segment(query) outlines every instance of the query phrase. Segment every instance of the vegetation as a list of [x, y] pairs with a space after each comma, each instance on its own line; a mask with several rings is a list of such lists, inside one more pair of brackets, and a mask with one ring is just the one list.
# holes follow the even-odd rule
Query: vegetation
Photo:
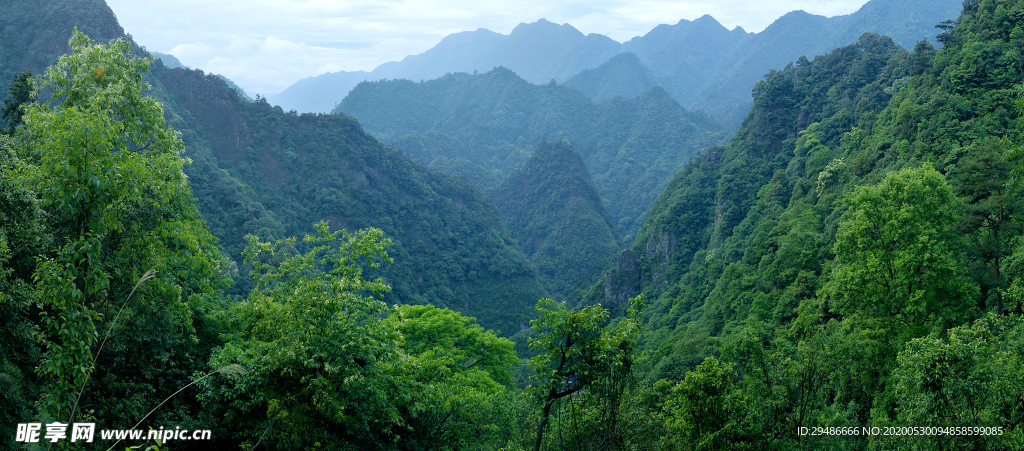
[[[97, 44], [75, 29], [65, 54], [36, 77], [17, 75], [10, 86], [5, 119], [21, 114], [0, 136], [0, 416], [8, 435], [18, 423], [97, 422], [97, 430], [138, 426], [213, 429], [212, 448], [617, 450], [638, 449], [1017, 449], [1024, 447], [1024, 275], [1019, 178], [1022, 134], [1019, 45], [1024, 37], [1024, 0], [968, 1], [957, 24], [944, 24], [940, 51], [924, 42], [908, 52], [885, 37], [865, 33], [856, 44], [771, 72], [755, 89], [754, 107], [730, 144], [712, 147], [681, 169], [659, 196], [631, 248], [622, 253], [581, 305], [541, 298], [532, 315], [520, 300], [543, 290], [530, 260], [515, 251], [498, 218], [498, 208], [466, 181], [428, 171], [365, 135], [351, 117], [289, 114], [240, 98], [216, 77], [155, 65], [135, 56], [126, 38]], [[537, 259], [549, 246], [576, 246], [583, 255], [599, 256], [612, 230], [580, 156], [565, 142], [544, 142], [494, 193], [535, 264], [553, 273], [584, 261]], [[577, 232], [581, 245], [558, 235], [567, 217], [602, 232]], [[921, 426], [944, 431], [919, 435], [864, 432]], [[195, 443], [169, 441], [125, 445], [175, 450]], [[422, 293], [451, 286], [450, 307]], [[220, 242], [207, 227], [244, 227]], [[531, 327], [503, 339], [491, 324], [521, 329], [526, 318]], [[807, 435], [822, 428], [860, 433]], [[60, 441], [56, 448], [104, 447]], [[303, 239], [280, 237], [309, 227]], [[473, 308], [490, 316], [476, 324]], [[229, 258], [244, 257], [242, 270]]]
[[[131, 58], [128, 41], [116, 40], [108, 47], [94, 44], [77, 30], [69, 43], [74, 53], [62, 57], [40, 80], [40, 86], [51, 91], [55, 105], [35, 103], [24, 106], [24, 127], [19, 127], [4, 166], [5, 198], [15, 206], [3, 232], [11, 265], [6, 273], [12, 311], [12, 355], [5, 358], [24, 395], [36, 397], [39, 418], [64, 421], [98, 419], [103, 424], [115, 417], [129, 417], [155, 403], [153, 388], [181, 386], [202, 363], [188, 358], [204, 352], [196, 342], [195, 316], [218, 303], [227, 284], [222, 272], [226, 264], [201, 219], [183, 173], [182, 145], [177, 133], [164, 125], [162, 107], [154, 100], [142, 95], [141, 73], [147, 61]], [[169, 406], [159, 418], [182, 416], [196, 418], [195, 405], [184, 402]]]
[[335, 110], [355, 116], [367, 130], [417, 160], [444, 171], [467, 176], [480, 187], [489, 189], [526, 162], [534, 148], [543, 140], [566, 140], [578, 150], [614, 222], [616, 234], [630, 239], [643, 222], [646, 211], [673, 174], [705, 147], [717, 143], [724, 135], [720, 127], [702, 114], [686, 111], [661, 88], [654, 88], [634, 99], [614, 98], [600, 104], [593, 103], [576, 90], [554, 84], [532, 85], [504, 67], [480, 75], [454, 74], [421, 83], [399, 80], [364, 83], [356, 87]]
[[529, 261], [516, 249], [502, 225], [492, 202], [468, 182], [424, 168], [366, 135], [352, 117], [286, 113], [260, 99], [250, 102], [240, 97], [217, 78], [200, 72], [154, 66], [152, 79], [155, 94], [176, 108], [170, 122], [183, 131], [182, 136], [193, 164], [186, 169], [204, 218], [237, 266], [237, 295], [244, 295], [250, 287], [241, 255], [247, 233], [268, 241], [310, 233], [312, 224], [326, 219], [333, 227], [356, 230], [376, 226], [395, 242], [390, 252], [396, 263], [373, 271], [393, 288], [384, 297], [388, 303], [430, 304], [459, 310], [509, 337], [527, 327], [532, 304], [546, 293]]
[[507, 177], [492, 194], [510, 233], [543, 277], [552, 293], [562, 300], [574, 302], [580, 299], [583, 291], [609, 265], [621, 246], [614, 233], [614, 226], [580, 157], [571, 144], [564, 142], [540, 143], [526, 163]]
[[[811, 61], [802, 59], [758, 83], [751, 112], [730, 145], [713, 148], [678, 173], [652, 209], [626, 264], [621, 261], [592, 292], [594, 300], [607, 300], [605, 292], [644, 293], [652, 301], [645, 367], [652, 387], [659, 379], [678, 380], [701, 391], [665, 408], [684, 416], [664, 422], [691, 437], [685, 447], [722, 446], [756, 449], [925, 449], [963, 447], [1010, 449], [1020, 446], [1018, 407], [973, 410], [964, 403], [975, 393], [988, 406], [1018, 406], [1020, 397], [1001, 390], [1022, 380], [1018, 370], [1005, 370], [988, 356], [1002, 345], [1004, 361], [1016, 361], [1015, 325], [1021, 313], [1016, 291], [1021, 192], [1008, 186], [1012, 168], [1002, 154], [1021, 138], [1021, 122], [1012, 106], [1021, 74], [1016, 62], [1020, 2], [965, 2], [964, 15], [941, 36], [946, 45], [938, 51], [923, 42], [907, 53], [884, 37], [866, 34], [858, 42]], [[856, 437], [799, 436], [798, 427], [903, 426], [915, 421], [939, 425], [965, 424], [1004, 427], [1004, 436]]]

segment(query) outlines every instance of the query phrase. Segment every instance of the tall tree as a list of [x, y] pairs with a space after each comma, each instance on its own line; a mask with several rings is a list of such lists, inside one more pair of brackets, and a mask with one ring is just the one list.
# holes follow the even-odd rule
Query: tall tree
[[[187, 161], [180, 156], [183, 147], [177, 133], [165, 125], [161, 105], [143, 94], [142, 73], [147, 70], [148, 61], [131, 56], [129, 42], [119, 38], [108, 45], [94, 44], [76, 29], [69, 42], [72, 52], [47, 69], [40, 86], [51, 91], [55, 104], [32, 104], [25, 107], [24, 128], [18, 128], [25, 147], [22, 180], [34, 190], [46, 215], [57, 251], [40, 257], [34, 277], [43, 309], [39, 339], [45, 350], [37, 371], [45, 385], [40, 401], [43, 416], [69, 421], [96, 369], [118, 373], [122, 390], [137, 379], [187, 379], [188, 366], [180, 368], [171, 361], [193, 343], [191, 296], [209, 296], [220, 284], [223, 261], [198, 212], [182, 167]], [[116, 398], [99, 388], [86, 395], [96, 405], [114, 409], [144, 410], [155, 402], [143, 394]], [[121, 350], [120, 354], [105, 353], [106, 365], [97, 365], [101, 329], [115, 340], [106, 347]], [[139, 279], [150, 269], [158, 271], [157, 279], [141, 287], [129, 305], [128, 298]], [[125, 352], [144, 353], [136, 358], [124, 358]]]
[[306, 254], [290, 255], [296, 240], [266, 243], [249, 234], [250, 245], [245, 252], [247, 261], [253, 264], [254, 288], [247, 300], [234, 306], [225, 316], [232, 329], [228, 343], [214, 351], [211, 361], [213, 369], [237, 364], [248, 370], [225, 380], [215, 380], [205, 404], [212, 409], [225, 406], [224, 422], [254, 443], [269, 430], [267, 441], [280, 449], [302, 448], [322, 440], [361, 443], [364, 448], [392, 441], [395, 428], [401, 424], [399, 406], [407, 402], [399, 379], [390, 377], [399, 361], [401, 335], [395, 324], [381, 318], [389, 309], [379, 296], [390, 288], [380, 280], [365, 280], [362, 266], [375, 267], [390, 260], [384, 248], [390, 244], [379, 229], [367, 229], [351, 234], [340, 231], [330, 232], [325, 221], [315, 225], [319, 235], [305, 237], [304, 241], [314, 247]]
[[541, 317], [531, 321], [531, 326], [541, 334], [530, 342], [530, 348], [541, 352], [529, 361], [529, 366], [536, 372], [534, 392], [543, 405], [534, 443], [534, 451], [540, 450], [552, 409], [559, 400], [588, 388], [604, 385], [621, 385], [623, 379], [628, 377], [636, 357], [634, 353], [637, 339], [641, 329], [640, 314], [643, 304], [642, 295], [629, 300], [628, 318], [613, 325], [601, 326], [608, 320], [609, 311], [597, 305], [574, 311], [569, 310], [565, 303], [557, 303], [549, 299], [541, 299], [536, 307]]
[[32, 81], [32, 73], [29, 69], [25, 71], [19, 72], [14, 75], [8, 88], [8, 97], [4, 100], [4, 104], [2, 110], [2, 119], [5, 126], [4, 132], [8, 134], [13, 134], [16, 127], [24, 123], [23, 120], [24, 111], [21, 107], [34, 101], [36, 94], [33, 88]]
[[848, 201], [849, 208], [841, 218], [834, 248], [836, 255], [831, 280], [824, 289], [834, 308], [844, 315], [883, 325], [891, 334], [911, 338], [965, 319], [978, 293], [978, 287], [969, 277], [965, 268], [960, 239], [953, 226], [960, 219], [960, 206], [945, 178], [931, 167], [923, 166], [890, 173], [878, 186], [863, 186], [854, 191]]

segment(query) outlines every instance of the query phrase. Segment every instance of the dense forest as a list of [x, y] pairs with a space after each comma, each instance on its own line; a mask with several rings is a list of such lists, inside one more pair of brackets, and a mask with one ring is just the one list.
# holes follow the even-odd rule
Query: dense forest
[[[289, 114], [261, 99], [249, 101], [216, 76], [185, 68], [169, 68], [157, 59], [143, 78], [151, 88], [147, 93], [162, 103], [168, 124], [180, 132], [190, 164], [185, 166], [201, 215], [228, 257], [228, 276], [234, 280], [231, 295], [245, 294], [251, 286], [242, 252], [246, 245], [245, 235], [252, 234], [270, 241], [314, 232], [313, 223], [323, 220], [353, 230], [372, 226], [380, 228], [395, 242], [389, 253], [397, 260], [376, 270], [394, 288], [384, 296], [389, 303], [424, 303], [453, 308], [479, 319], [487, 327], [508, 336], [527, 329], [535, 301], [548, 294], [541, 276], [513, 243], [496, 212], [493, 202], [470, 183], [426, 168], [385, 147], [364, 132], [352, 118], [338, 115]], [[40, 72], [67, 48], [67, 39], [75, 26], [108, 40], [124, 34], [110, 9], [102, 2], [87, 3], [58, 0], [41, 2], [16, 1], [3, 17], [6, 31], [24, 30], [19, 40], [27, 45], [2, 54], [11, 58], [0, 69], [19, 67]], [[144, 58], [149, 54], [131, 42], [133, 55]], [[55, 43], [57, 34], [65, 36], [63, 45]], [[9, 82], [15, 71], [4, 74]]]
[[674, 173], [706, 147], [718, 143], [725, 135], [724, 129], [705, 115], [684, 109], [662, 88], [654, 87], [633, 99], [615, 97], [597, 105], [576, 90], [553, 83], [534, 86], [507, 68], [496, 68], [490, 72], [474, 75], [460, 73], [418, 83], [407, 80], [389, 80], [359, 84], [334, 111], [352, 115], [370, 133], [416, 160], [445, 172], [467, 177], [483, 189], [491, 189], [528, 159], [531, 152], [543, 140], [566, 140], [571, 142], [582, 157], [611, 216], [618, 236], [630, 237], [641, 227], [646, 211]]
[[[695, 449], [1024, 449], [1024, 192], [1024, 0], [966, 0], [959, 19], [938, 24], [940, 49], [923, 40], [907, 50], [888, 37], [866, 32], [855, 42], [770, 72], [753, 87], [753, 106], [729, 142], [704, 148], [685, 134], [719, 137], [657, 87], [640, 96], [662, 108], [616, 97], [598, 105], [567, 86], [528, 84], [506, 68], [479, 75], [455, 74], [422, 83], [395, 81], [362, 84], [365, 105], [376, 90], [407, 130], [383, 130], [435, 165], [445, 151], [481, 176], [469, 179], [438, 172], [377, 141], [352, 116], [287, 113], [259, 98], [248, 100], [215, 75], [167, 66], [130, 41], [103, 2], [53, 0], [5, 5], [3, 57], [6, 90], [0, 136], [0, 425], [2, 449], [447, 449], [572, 450]], [[661, 143], [594, 153], [588, 133], [535, 125], [570, 123], [617, 102], [667, 115], [644, 140], [676, 139], [688, 155], [664, 183], [629, 166], [629, 153], [670, 147]], [[211, 440], [33, 440], [17, 426], [88, 423], [98, 429], [211, 429]], [[638, 217], [635, 239], [618, 238], [630, 227], [602, 199], [607, 180], [626, 180], [660, 187]], [[583, 99], [575, 117], [550, 108], [494, 138], [480, 138], [497, 116], [489, 91], [505, 109], [558, 97]], [[443, 110], [435, 120], [411, 113], [446, 101], [457, 91], [478, 93], [483, 107]], [[517, 163], [505, 166], [481, 144], [518, 146]], [[636, 117], [621, 113], [602, 123], [609, 137], [633, 126]], [[428, 129], [443, 120], [454, 132]]]
[[615, 234], [614, 224], [599, 195], [579, 154], [569, 142], [541, 142], [527, 162], [503, 180], [493, 193], [493, 197], [510, 233], [550, 286], [550, 290], [556, 299], [575, 300], [582, 298], [582, 291], [610, 265], [615, 255], [622, 247]]

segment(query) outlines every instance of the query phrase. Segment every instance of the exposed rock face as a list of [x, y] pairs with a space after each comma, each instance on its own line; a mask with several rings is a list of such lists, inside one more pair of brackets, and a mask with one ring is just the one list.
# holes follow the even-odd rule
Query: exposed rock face
[[637, 294], [640, 288], [640, 272], [638, 255], [631, 249], [624, 249], [619, 255], [615, 267], [606, 274], [604, 282], [604, 292], [605, 298], [609, 300], [615, 305], [621, 305]]

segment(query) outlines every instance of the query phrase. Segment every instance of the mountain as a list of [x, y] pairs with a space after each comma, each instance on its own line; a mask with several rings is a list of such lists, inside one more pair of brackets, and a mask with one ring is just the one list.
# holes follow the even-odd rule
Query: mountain
[[636, 97], [651, 88], [660, 85], [659, 81], [633, 52], [625, 52], [613, 57], [596, 68], [583, 71], [566, 81], [564, 85], [578, 90], [595, 102], [601, 102], [606, 99], [615, 96], [630, 98]]
[[[168, 67], [157, 59], [146, 76], [152, 95], [162, 102], [169, 124], [181, 132], [191, 164], [185, 168], [205, 222], [220, 240], [227, 254], [240, 266], [245, 234], [253, 234], [265, 239], [283, 238], [311, 232], [314, 221], [328, 220], [333, 227], [359, 228], [379, 227], [396, 243], [387, 251], [396, 261], [378, 272], [393, 287], [387, 298], [390, 303], [427, 303], [454, 308], [476, 317], [486, 326], [510, 335], [527, 326], [535, 301], [546, 294], [540, 280], [527, 259], [516, 249], [499, 219], [493, 202], [469, 183], [425, 167], [384, 146], [363, 131], [353, 117], [288, 113], [263, 101], [248, 102], [219, 77], [196, 70]], [[102, 2], [69, 2], [54, 0], [47, 2], [5, 2], [2, 20], [12, 41], [5, 41], [3, 69], [8, 83], [12, 73], [27, 68], [39, 72], [65, 51], [72, 28], [96, 32], [100, 41], [125, 35], [108, 7]], [[233, 270], [240, 295], [249, 287], [245, 268]]]
[[236, 260], [246, 233], [268, 238], [291, 236], [308, 232], [315, 221], [326, 220], [334, 227], [353, 229], [377, 226], [396, 242], [388, 252], [396, 261], [379, 272], [393, 288], [386, 298], [393, 303], [427, 303], [454, 308], [477, 317], [485, 325], [511, 335], [522, 328], [530, 314], [529, 306], [544, 294], [536, 274], [523, 255], [514, 248], [498, 219], [493, 203], [471, 184], [420, 166], [365, 134], [353, 118], [339, 115], [289, 114], [263, 101], [248, 102], [236, 95], [218, 78], [194, 71], [156, 66], [153, 71], [154, 85], [176, 117], [170, 123], [183, 132], [188, 156], [196, 162], [188, 170], [203, 216]]
[[49, 2], [43, 7], [38, 3], [26, 1], [0, 1], [0, 40], [3, 44], [0, 54], [0, 90], [5, 96], [12, 77], [16, 72], [27, 69], [38, 73], [54, 62], [62, 54], [68, 51], [68, 39], [75, 27], [97, 40], [106, 41], [124, 35], [124, 30], [118, 23], [112, 12], [103, 0], [84, 0], [72, 2]]
[[340, 71], [341, 72], [328, 73], [300, 80], [279, 93], [268, 98], [272, 104], [280, 106], [286, 111], [294, 110], [302, 112], [328, 112], [334, 109], [355, 85], [370, 78], [370, 73], [363, 71], [352, 72]]
[[537, 144], [544, 140], [567, 140], [578, 150], [614, 222], [618, 236], [630, 235], [638, 229], [648, 208], [675, 171], [705, 148], [723, 137], [721, 128], [703, 115], [686, 111], [661, 88], [655, 87], [633, 99], [613, 98], [596, 105], [577, 90], [555, 84], [537, 85], [527, 82], [505, 67], [477, 75], [455, 74], [420, 83], [403, 80], [369, 82], [358, 85], [335, 110], [356, 117], [367, 131], [423, 162], [451, 172], [465, 174], [487, 190], [524, 163]]
[[934, 40], [937, 33], [934, 24], [959, 16], [961, 0], [871, 0], [854, 13], [830, 18], [796, 11], [783, 15], [761, 33], [749, 33], [738, 27], [730, 31], [709, 15], [693, 20], [681, 20], [673, 25], [661, 24], [649, 32], [621, 44], [599, 34], [584, 35], [567, 24], [557, 25], [545, 20], [518, 26], [507, 36], [484, 29], [450, 35], [424, 54], [408, 56], [399, 62], [384, 63], [365, 76], [352, 76], [345, 72], [302, 80], [302, 89], [286, 89], [282, 106], [300, 111], [326, 112], [325, 106], [340, 101], [334, 93], [348, 93], [358, 81], [403, 78], [414, 81], [429, 80], [448, 73], [488, 71], [495, 67], [507, 67], [532, 83], [564, 82], [583, 71], [596, 68], [622, 52], [633, 52], [659, 82], [680, 104], [689, 109], [702, 109], [730, 128], [738, 126], [750, 107], [749, 90], [771, 69], [780, 69], [804, 55], [810, 60], [835, 48], [854, 42], [865, 32], [892, 36], [898, 44], [910, 49], [921, 39]]
[[437, 45], [424, 53], [406, 57], [402, 61], [383, 64], [370, 73], [377, 78], [404, 78], [412, 80], [429, 80], [451, 72], [487, 71], [499, 66], [507, 67], [529, 81], [539, 84], [553, 79], [561, 81], [582, 70], [595, 66], [618, 52], [619, 43], [602, 35], [585, 35], [568, 24], [558, 25], [540, 18], [537, 22], [526, 24], [521, 23], [506, 36], [483, 29], [472, 32], [456, 33], [445, 38]]
[[[693, 399], [705, 399], [722, 388], [698, 389], [687, 382], [710, 374], [719, 363], [729, 370], [718, 381], [739, 380], [730, 393], [744, 405], [706, 431], [692, 431], [697, 441], [712, 440], [759, 449], [831, 448], [838, 442], [771, 435], [778, 424], [895, 424], [908, 421], [962, 421], [977, 404], [1001, 423], [1021, 413], [1019, 397], [996, 395], [1003, 379], [1021, 377], [1019, 368], [1002, 368], [999, 363], [1021, 356], [1021, 323], [1024, 250], [1019, 245], [1024, 207], [1017, 183], [1010, 183], [1022, 170], [1020, 110], [1008, 106], [1020, 99], [1020, 66], [1013, 57], [1024, 42], [1024, 4], [966, 1], [955, 29], [940, 36], [945, 45], [940, 51], [923, 42], [909, 52], [887, 37], [865, 33], [858, 42], [770, 73], [753, 88], [753, 106], [729, 144], [713, 147], [678, 172], [654, 204], [632, 247], [621, 253], [603, 281], [591, 288], [592, 301], [608, 305], [642, 292], [651, 303], [650, 379], [682, 380]], [[954, 440], [896, 440], [871, 436], [859, 438], [865, 447], [953, 446]], [[812, 31], [816, 18], [796, 15], [786, 20], [801, 21]], [[994, 439], [977, 445], [999, 448], [1010, 442]], [[975, 387], [970, 391], [949, 390], [953, 387]], [[1005, 357], [992, 353], [1009, 348]]]
[[448, 73], [464, 72], [469, 73], [484, 72], [500, 66], [511, 69], [525, 79], [538, 84], [552, 80], [563, 81], [580, 71], [594, 67], [621, 51], [619, 43], [602, 35], [594, 34], [584, 35], [568, 24], [559, 25], [542, 19], [531, 24], [519, 24], [508, 36], [485, 29], [457, 33], [447, 36], [432, 48], [421, 54], [408, 56], [398, 62], [383, 63], [371, 72], [336, 72], [302, 80], [273, 97], [272, 101], [287, 109], [294, 108], [301, 112], [329, 112], [359, 81], [403, 78], [410, 80], [430, 80]]
[[[167, 68], [176, 68], [189, 69], [176, 58], [172, 55], [155, 52], [149, 52], [155, 57], [161, 61]], [[242, 88], [226, 77], [217, 73], [216, 76], [226, 83], [228, 86], [242, 97], [252, 101], [252, 99]]]
[[171, 68], [181, 68], [188, 69], [182, 62], [172, 55], [158, 52], [149, 52], [155, 57], [161, 60], [166, 67]]
[[558, 300], [576, 301], [581, 298], [582, 291], [609, 265], [621, 246], [614, 231], [614, 225], [602, 202], [579, 153], [568, 142], [541, 142], [526, 162], [506, 177], [491, 195], [512, 236], [543, 277]]
[[922, 39], [934, 40], [938, 32], [933, 25], [959, 16], [962, 2], [958, 0], [907, 1], [903, 0], [871, 0], [854, 13], [829, 18], [800, 11], [785, 14], [759, 33], [746, 33], [741, 29], [728, 30], [708, 15], [691, 22], [683, 20], [674, 25], [660, 25], [647, 34], [624, 43], [622, 48], [636, 53], [669, 92], [686, 107], [703, 109], [727, 126], [738, 126], [750, 108], [750, 90], [770, 69], [780, 69], [804, 56], [810, 60], [835, 48], [855, 42], [861, 34], [868, 32], [894, 37], [895, 43], [911, 50]]
[[705, 85], [714, 82], [711, 77], [729, 55], [738, 50], [756, 34], [746, 32], [738, 27], [730, 31], [709, 15], [705, 15], [693, 21], [681, 20], [674, 25], [659, 25], [643, 36], [634, 38], [622, 44], [623, 49], [635, 53], [643, 64], [649, 67], [653, 75], [659, 79], [665, 88], [683, 105], [693, 105], [698, 102]]

